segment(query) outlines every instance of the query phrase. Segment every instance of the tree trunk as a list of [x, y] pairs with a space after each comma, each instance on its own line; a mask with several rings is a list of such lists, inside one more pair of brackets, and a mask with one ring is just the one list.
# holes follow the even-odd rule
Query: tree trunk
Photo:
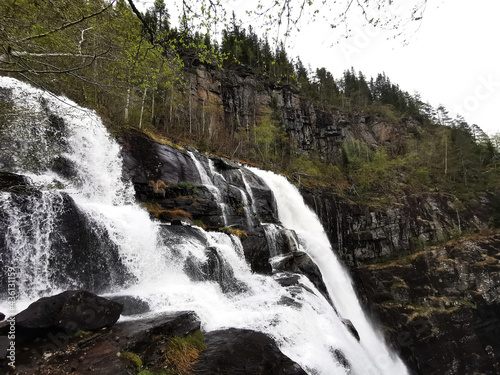
[[129, 125], [129, 111], [130, 101], [131, 91], [130, 86], [127, 90], [126, 100], [126, 104], [124, 110], [124, 118], [125, 124]]
[[145, 100], [147, 92], [147, 88], [145, 88], [144, 91], [142, 101], [140, 117], [139, 125], [139, 129], [143, 128], [142, 127], [142, 123], [144, 108]]

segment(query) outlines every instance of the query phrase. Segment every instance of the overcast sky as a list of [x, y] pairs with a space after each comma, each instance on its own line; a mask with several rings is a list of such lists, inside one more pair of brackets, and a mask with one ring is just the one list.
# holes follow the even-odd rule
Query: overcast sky
[[[303, 23], [300, 34], [296, 34], [286, 42], [290, 58], [300, 56], [304, 64], [313, 68], [324, 67], [331, 71], [335, 78], [340, 78], [344, 70], [353, 68], [357, 71], [362, 71], [368, 78], [384, 71], [392, 82], [398, 84], [402, 89], [411, 93], [418, 91], [422, 99], [435, 107], [442, 103], [453, 116], [460, 114], [471, 124], [476, 124], [489, 134], [500, 132], [500, 25], [498, 19], [500, 15], [500, 0], [429, 0], [424, 17], [418, 30], [413, 34], [406, 35], [411, 40], [406, 45], [403, 38], [395, 39], [391, 38], [394, 34], [364, 27], [353, 11], [349, 25], [353, 31], [351, 37], [347, 39], [341, 38], [340, 32], [330, 31], [327, 25], [319, 21], [307, 25]], [[249, 1], [233, 1], [239, 18], [245, 17], [240, 10], [253, 4]], [[254, 20], [251, 26], [256, 27]]]

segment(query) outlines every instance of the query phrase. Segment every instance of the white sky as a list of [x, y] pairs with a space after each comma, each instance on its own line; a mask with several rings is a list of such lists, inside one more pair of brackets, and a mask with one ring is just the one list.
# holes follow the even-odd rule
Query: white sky
[[[353, 31], [353, 36], [348, 39], [340, 38], [340, 32], [333, 32], [320, 21], [310, 24], [302, 24], [301, 33], [286, 41], [290, 58], [299, 56], [305, 65], [309, 64], [313, 69], [324, 67], [331, 72], [335, 78], [340, 78], [344, 70], [354, 67], [355, 71], [362, 71], [368, 78], [384, 71], [391, 81], [410, 93], [419, 92], [423, 101], [428, 102], [435, 107], [442, 103], [449, 111], [452, 116], [460, 114], [471, 124], [476, 124], [489, 134], [500, 132], [500, 21], [500, 0], [428, 0], [428, 5], [419, 29], [411, 36], [409, 44], [404, 45], [403, 39], [392, 40], [391, 34], [378, 30], [363, 28], [356, 18], [351, 19], [349, 25]], [[238, 0], [235, 7], [238, 18], [244, 18], [241, 5], [248, 8], [251, 1], [242, 1]], [[254, 20], [252, 26], [258, 30]], [[351, 12], [354, 17], [357, 13]]]

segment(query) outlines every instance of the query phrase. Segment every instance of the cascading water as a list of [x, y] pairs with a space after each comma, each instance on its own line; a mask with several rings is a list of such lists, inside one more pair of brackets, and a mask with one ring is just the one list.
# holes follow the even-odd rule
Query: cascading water
[[221, 215], [223, 219], [223, 225], [226, 226], [228, 222], [227, 217], [228, 216], [227, 211], [227, 204], [223, 201], [222, 196], [220, 190], [214, 183], [210, 177], [206, 170], [197, 158], [191, 151], [188, 151], [188, 155], [190, 156], [194, 163], [199, 173], [202, 184], [212, 193], [221, 211]]
[[[108, 295], [118, 294], [136, 296], [148, 302], [154, 314], [166, 311], [196, 311], [205, 331], [231, 327], [251, 329], [264, 332], [275, 339], [281, 350], [310, 374], [406, 374], [405, 368], [397, 359], [392, 357], [373, 331], [363, 315], [349, 281], [327, 244], [315, 218], [306, 217], [309, 211], [297, 201], [301, 199], [289, 184], [268, 173], [253, 170], [270, 184], [278, 201], [282, 224], [297, 232], [304, 248], [316, 261], [322, 270], [333, 301], [343, 318], [350, 318], [361, 335], [361, 343], [354, 337], [334, 309], [306, 276], [296, 275], [298, 281], [292, 286], [279, 282], [288, 274], [260, 275], [252, 272], [243, 255], [243, 248], [238, 236], [207, 232], [198, 227], [166, 225], [151, 220], [149, 214], [133, 201], [133, 188], [122, 180], [120, 150], [116, 142], [108, 136], [104, 127], [94, 112], [82, 109], [67, 99], [53, 96], [12, 79], [0, 77], [0, 86], [12, 91], [11, 98], [18, 111], [29, 108], [31, 113], [39, 113], [39, 120], [28, 123], [14, 122], [9, 137], [15, 137], [15, 126], [32, 127], [38, 138], [30, 141], [49, 146], [53, 143], [54, 124], [61, 128], [57, 137], [61, 140], [57, 149], [47, 147], [38, 153], [36, 163], [27, 156], [31, 147], [29, 136], [22, 140], [24, 150], [5, 162], [8, 170], [30, 176], [37, 191], [38, 200], [23, 205], [24, 213], [15, 202], [17, 195], [8, 191], [0, 194], [2, 212], [0, 223], [8, 223], [9, 232], [3, 239], [10, 257], [3, 258], [4, 265], [15, 267], [32, 282], [20, 286], [18, 309], [42, 295], [49, 295], [62, 288], [87, 286], [97, 291], [106, 278], [105, 288]], [[74, 276], [71, 283], [63, 283], [53, 275], [61, 274], [65, 262], [53, 261], [66, 256], [66, 249], [55, 246], [56, 241], [71, 246], [57, 231], [68, 201], [73, 201], [94, 235], [99, 254], [93, 254], [100, 266]], [[251, 189], [242, 172], [243, 181], [255, 215], [257, 211]], [[307, 221], [307, 227], [295, 224], [289, 217], [290, 213]], [[198, 160], [197, 169], [208, 178], [204, 183], [213, 184], [204, 166]], [[40, 219], [32, 223], [26, 221], [27, 214]], [[85, 268], [87, 264], [76, 264], [78, 269]], [[0, 303], [0, 312], [6, 306]], [[59, 117], [64, 124], [54, 120]]]
[[277, 201], [279, 218], [284, 226], [295, 231], [301, 240], [303, 249], [311, 256], [320, 269], [332, 300], [339, 313], [344, 317], [350, 319], [356, 328], [361, 338], [361, 344], [368, 357], [369, 361], [365, 366], [366, 371], [373, 371], [374, 365], [381, 373], [402, 374], [408, 373], [404, 364], [387, 349], [382, 340], [366, 317], [358, 301], [349, 276], [333, 252], [330, 243], [318, 218], [306, 205], [298, 189], [288, 182], [285, 177], [269, 172], [251, 168], [253, 172], [265, 180], [272, 190]]

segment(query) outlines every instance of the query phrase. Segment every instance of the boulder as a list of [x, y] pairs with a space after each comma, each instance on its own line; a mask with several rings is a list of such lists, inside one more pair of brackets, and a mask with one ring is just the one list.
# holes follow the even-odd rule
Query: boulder
[[[22, 340], [29, 340], [55, 332], [64, 332], [70, 335], [80, 331], [94, 330], [113, 325], [118, 319], [123, 309], [123, 305], [98, 296], [86, 291], [67, 291], [56, 295], [42, 298], [28, 306], [29, 307], [15, 316], [16, 326], [16, 335]], [[0, 334], [5, 334], [7, 329], [9, 328], [7, 322], [3, 322], [0, 326]]]
[[306, 373], [300, 366], [282, 353], [277, 346], [273, 339], [263, 333], [250, 330], [232, 328], [224, 330], [210, 332], [205, 335], [205, 343], [208, 349], [202, 353], [197, 362], [193, 368], [195, 374], [206, 375], [245, 375], [249, 374], [270, 375], [301, 375]]

